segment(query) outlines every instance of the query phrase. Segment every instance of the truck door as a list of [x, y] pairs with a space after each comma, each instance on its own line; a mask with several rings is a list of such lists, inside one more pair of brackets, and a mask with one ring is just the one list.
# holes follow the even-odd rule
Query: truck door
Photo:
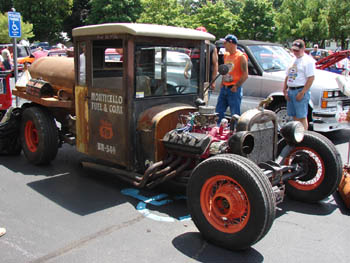
[[92, 61], [91, 65], [92, 71], [91, 85], [88, 85], [89, 111], [89, 137], [88, 141], [89, 154], [103, 160], [108, 160], [121, 165], [126, 166], [127, 159], [126, 148], [128, 137], [126, 133], [126, 112], [125, 98], [126, 92], [123, 83], [123, 49], [122, 40], [96, 40], [92, 41]]

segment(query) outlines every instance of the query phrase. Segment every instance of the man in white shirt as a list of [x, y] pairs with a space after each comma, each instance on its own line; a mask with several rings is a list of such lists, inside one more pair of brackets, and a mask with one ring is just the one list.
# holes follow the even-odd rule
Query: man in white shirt
[[308, 110], [308, 106], [310, 98], [310, 88], [314, 80], [315, 74], [315, 61], [311, 57], [304, 54], [305, 44], [303, 40], [299, 39], [294, 41], [291, 48], [295, 56], [295, 59], [291, 67], [287, 69], [286, 76], [284, 83], [283, 93], [287, 101], [287, 111], [288, 115], [293, 117], [293, 119], [301, 122], [306, 130], [308, 129], [308, 123], [307, 118]]

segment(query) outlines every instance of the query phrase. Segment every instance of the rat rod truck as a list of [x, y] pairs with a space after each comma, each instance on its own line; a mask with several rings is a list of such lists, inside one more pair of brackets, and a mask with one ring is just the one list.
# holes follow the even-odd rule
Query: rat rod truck
[[[110, 172], [137, 187], [152, 188], [166, 182], [174, 188], [186, 185], [188, 207], [193, 220], [205, 239], [220, 246], [230, 249], [244, 249], [263, 239], [274, 222], [276, 205], [283, 200], [285, 194], [300, 201], [317, 202], [332, 194], [340, 182], [342, 170], [341, 158], [334, 145], [326, 138], [316, 133], [305, 131], [299, 122], [290, 122], [278, 132], [275, 113], [261, 106], [246, 112], [241, 116], [233, 116], [230, 120], [224, 119], [218, 126], [215, 108], [205, 105], [204, 100], [208, 77], [208, 41], [215, 40], [213, 35], [195, 30], [157, 25], [113, 23], [80, 27], [73, 30], [75, 58], [49, 57], [40, 58], [31, 65], [30, 72], [32, 78], [25, 87], [16, 87], [12, 93], [29, 101], [15, 111], [20, 123], [20, 145], [27, 159], [34, 164], [46, 164], [54, 159], [62, 143], [71, 143], [80, 152], [92, 157], [97, 162], [84, 162], [82, 166]], [[199, 50], [200, 56], [199, 72], [191, 72], [191, 78], [187, 79], [183, 71], [190, 62], [189, 52], [195, 49]], [[106, 49], [117, 49], [120, 56], [117, 60], [106, 59]], [[222, 75], [227, 68], [223, 66], [218, 70]]]

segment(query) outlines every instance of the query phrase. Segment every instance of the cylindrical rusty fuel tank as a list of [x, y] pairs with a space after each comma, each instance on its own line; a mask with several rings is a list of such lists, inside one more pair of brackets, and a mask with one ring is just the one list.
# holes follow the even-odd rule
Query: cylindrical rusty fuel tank
[[69, 95], [73, 94], [74, 84], [75, 86], [74, 63], [74, 59], [65, 57], [42, 57], [36, 60], [35, 60], [33, 64], [29, 67], [29, 71], [33, 79], [42, 79], [50, 83], [54, 89], [56, 94], [63, 93], [68, 93]]

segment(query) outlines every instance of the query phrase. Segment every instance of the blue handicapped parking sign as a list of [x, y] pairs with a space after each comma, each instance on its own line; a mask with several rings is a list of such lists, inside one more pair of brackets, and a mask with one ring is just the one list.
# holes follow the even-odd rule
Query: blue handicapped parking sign
[[19, 12], [8, 12], [8, 23], [9, 37], [14, 38], [20, 38], [21, 36], [21, 16]]

